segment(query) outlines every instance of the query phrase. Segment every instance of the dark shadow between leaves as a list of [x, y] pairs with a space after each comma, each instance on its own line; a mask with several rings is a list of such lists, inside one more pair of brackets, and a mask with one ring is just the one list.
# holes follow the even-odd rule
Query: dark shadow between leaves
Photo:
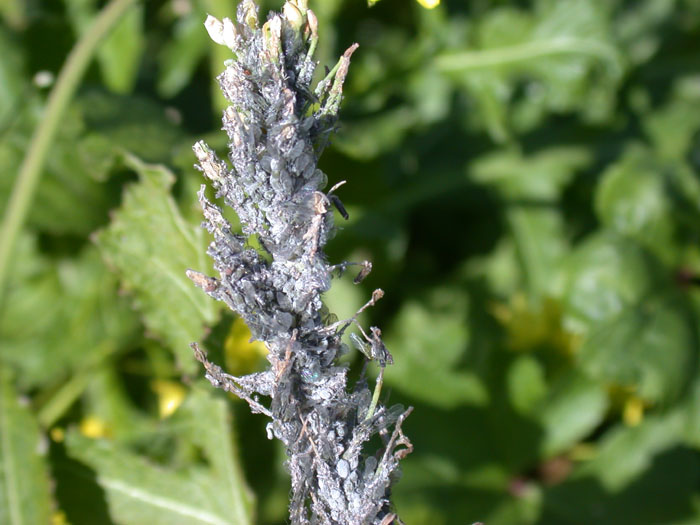
[[105, 493], [97, 482], [97, 473], [86, 465], [67, 456], [64, 444], [52, 442], [50, 452], [51, 466], [55, 484], [55, 495], [60, 509], [65, 513], [66, 521], [72, 525], [115, 525], [110, 516]]
[[[598, 525], [635, 525], [639, 524], [691, 522], [698, 515], [693, 506], [693, 499], [700, 481], [700, 453], [680, 445], [657, 456], [643, 474], [620, 492], [610, 493], [596, 479], [589, 477], [573, 480], [551, 488], [545, 492], [539, 525], [558, 524], [562, 525], [594, 523]], [[616, 468], [613, 463], [609, 468]]]

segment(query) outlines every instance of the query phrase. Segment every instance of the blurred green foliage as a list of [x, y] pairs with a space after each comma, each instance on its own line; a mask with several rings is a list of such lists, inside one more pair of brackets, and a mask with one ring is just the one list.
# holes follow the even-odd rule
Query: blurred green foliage
[[[326, 65], [354, 41], [361, 45], [353, 57], [339, 131], [321, 163], [331, 182], [349, 181], [339, 192], [351, 216], [328, 247], [331, 261], [372, 259], [375, 271], [358, 287], [346, 276], [327, 294], [328, 306], [341, 317], [351, 315], [378, 286], [386, 291], [385, 299], [367, 314], [369, 323], [382, 327], [396, 364], [386, 371], [392, 400], [417, 407], [404, 428], [416, 447], [392, 496], [407, 525], [483, 522], [497, 524], [688, 524], [700, 522], [700, 372], [698, 365], [700, 294], [700, 1], [694, 0], [445, 0], [432, 10], [406, 0], [382, 0], [370, 9], [364, 0], [309, 0], [322, 27], [318, 59]], [[53, 141], [24, 229], [15, 248], [0, 313], [0, 523], [142, 524], [285, 523], [287, 490], [283, 451], [265, 438], [264, 419], [206, 385], [186, 344], [204, 339], [218, 363], [253, 372], [256, 358], [230, 314], [198, 291], [183, 275], [186, 267], [209, 271], [195, 195], [200, 182], [190, 147], [197, 137], [225, 150], [218, 118], [222, 105], [214, 80], [229, 52], [209, 41], [202, 25], [206, 13], [231, 17], [235, 6], [228, 0], [160, 0], [143, 2], [128, 12], [101, 46]], [[0, 210], [3, 214], [30, 137], [41, 121], [51, 79], [104, 4], [95, 0], [0, 1]], [[281, 2], [265, 1], [263, 8], [279, 8]]]

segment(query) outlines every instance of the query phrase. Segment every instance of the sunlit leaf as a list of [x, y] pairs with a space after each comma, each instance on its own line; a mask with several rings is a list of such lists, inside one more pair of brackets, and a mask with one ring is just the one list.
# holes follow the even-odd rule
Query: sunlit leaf
[[96, 355], [113, 353], [129, 341], [134, 339], [137, 321], [124, 298], [118, 297], [116, 279], [105, 266], [94, 248], [88, 247], [79, 257], [54, 260], [39, 254], [33, 237], [21, 237], [6, 299], [11, 307], [3, 309], [0, 319], [0, 358], [5, 364], [10, 363], [22, 372], [17, 378], [22, 385], [36, 385], [46, 382], [52, 383], [87, 363]]
[[[0, 126], [5, 127], [8, 121], [16, 116], [17, 108], [24, 91], [26, 79], [23, 77], [22, 64], [23, 58], [18, 47], [4, 30], [0, 28], [0, 47], [4, 50], [0, 59]], [[13, 16], [13, 4], [20, 5], [19, 3], [11, 2], [2, 2], [2, 7], [5, 7], [8, 12], [5, 16]]]
[[252, 523], [254, 496], [246, 485], [240, 459], [240, 455], [231, 426], [231, 410], [223, 398], [216, 395], [207, 385], [192, 389], [189, 396], [175, 414], [173, 423], [178, 431], [183, 433], [202, 450], [211, 467], [211, 476], [218, 481], [219, 490], [211, 495], [234, 523]]
[[[85, 134], [83, 115], [76, 107], [70, 109], [64, 117], [61, 133], [53, 146], [37, 190], [36, 199], [37, 205], [30, 207], [28, 222], [43, 231], [60, 234], [87, 235], [107, 220], [107, 211], [114, 202], [106, 187], [95, 180], [111, 168], [113, 163], [112, 144], [93, 144], [93, 156], [100, 158], [99, 162], [87, 163], [81, 141]], [[7, 175], [0, 178], [0, 210], [4, 210], [21, 163], [29, 146], [32, 127], [40, 122], [34, 113], [39, 107], [39, 101], [30, 94], [25, 102], [26, 106], [16, 115], [17, 119], [5, 133], [4, 141], [0, 141], [0, 167]]]
[[558, 205], [558, 198], [562, 188], [574, 175], [576, 170], [586, 165], [590, 161], [585, 151], [579, 148], [559, 148], [544, 151], [526, 158], [516, 151], [503, 151], [480, 158], [470, 169], [470, 178], [496, 187], [504, 200], [506, 216], [515, 244], [520, 265], [524, 275], [524, 284], [533, 296], [537, 297], [552, 291], [554, 275], [567, 248], [563, 221]]
[[583, 331], [620, 314], [625, 307], [637, 305], [652, 292], [669, 285], [668, 276], [661, 265], [635, 242], [623, 237], [607, 233], [599, 233], [580, 244], [567, 260], [564, 267], [563, 291], [566, 304], [567, 321], [578, 331]]
[[186, 223], [170, 193], [175, 176], [163, 166], [146, 164], [131, 155], [124, 159], [127, 165], [139, 175], [139, 182], [131, 185], [125, 193], [122, 206], [115, 214], [111, 224], [97, 236], [97, 243], [107, 260], [117, 271], [125, 286], [134, 296], [136, 309], [143, 315], [145, 324], [151, 333], [166, 343], [175, 354], [184, 370], [193, 371], [196, 365], [188, 344], [202, 339], [205, 328], [216, 320], [217, 304], [191, 284], [184, 272], [189, 268], [207, 268], [206, 241], [203, 230], [196, 224]]
[[41, 435], [38, 424], [28, 405], [27, 400], [22, 401], [13, 386], [9, 367], [0, 366], [0, 523], [8, 525], [29, 525], [49, 522], [51, 509], [50, 484], [45, 456], [47, 447], [46, 438]]
[[608, 405], [606, 394], [600, 382], [592, 380], [578, 372], [573, 371], [556, 379], [549, 387], [546, 399], [542, 400], [532, 413], [543, 426], [544, 434], [541, 444], [542, 453], [547, 457], [566, 450], [591, 433], [603, 420]]
[[[387, 335], [387, 346], [394, 356], [394, 365], [387, 367], [386, 382], [404, 392], [427, 402], [445, 408], [466, 404], [484, 404], [487, 399], [487, 393], [481, 379], [471, 371], [463, 369], [458, 365], [467, 349], [469, 338], [465, 305], [461, 299], [444, 290], [434, 297], [434, 309], [415, 301], [406, 303], [397, 315], [395, 324]], [[438, 316], [436, 308], [442, 311]]]
[[596, 207], [601, 220], [605, 225], [618, 232], [636, 238], [661, 255], [670, 256], [674, 249], [673, 237], [674, 227], [671, 211], [673, 204], [669, 197], [670, 181], [667, 175], [668, 168], [657, 162], [651, 153], [640, 147], [633, 147], [617, 162], [609, 167], [598, 187], [596, 198]]
[[[145, 521], [154, 525], [178, 523], [184, 525], [228, 525], [234, 521], [243, 525], [252, 522], [244, 515], [238, 514], [235, 518], [230, 514], [231, 504], [225, 500], [230, 495], [228, 486], [223, 486], [218, 478], [212, 477], [207, 469], [194, 467], [184, 472], [175, 472], [154, 464], [107, 440], [95, 440], [82, 436], [76, 432], [69, 432], [66, 441], [69, 456], [95, 470], [94, 483], [102, 490], [111, 519], [118, 523], [140, 525]], [[63, 468], [72, 468], [70, 463]]]
[[[518, 103], [541, 105], [550, 112], [579, 111], [588, 119], [598, 120], [609, 116], [614, 100], [611, 96], [620, 80], [624, 68], [621, 54], [614, 41], [610, 29], [610, 11], [601, 3], [583, 0], [541, 1], [531, 13], [510, 7], [494, 8], [478, 25], [475, 49], [445, 53], [437, 57], [437, 67], [454, 78], [477, 100], [488, 129], [495, 140], [504, 141], [508, 134], [507, 109], [514, 96], [518, 82], [525, 86], [523, 99]], [[538, 121], [529, 121], [530, 127]]]
[[[210, 40], [205, 32], [201, 30], [206, 14], [198, 9], [193, 9], [177, 20], [173, 32], [172, 38], [168, 41], [163, 49], [158, 74], [158, 92], [165, 97], [170, 97], [178, 93], [190, 80], [198, 64], [205, 55], [208, 48]], [[195, 2], [195, 6], [199, 6], [200, 2]]]
[[[114, 28], [101, 44], [97, 51], [97, 58], [105, 84], [108, 88], [117, 93], [127, 93], [131, 91], [135, 83], [142, 55], [145, 45], [143, 33], [143, 25], [144, 11], [142, 6], [136, 5], [131, 8], [118, 22]], [[77, 30], [79, 34], [84, 34], [94, 21], [97, 14], [99, 5], [93, 0], [65, 0], [68, 7], [67, 12], [73, 25]]]
[[625, 307], [619, 314], [596, 326], [585, 340], [580, 351], [580, 361], [583, 369], [599, 380], [632, 388], [642, 399], [654, 402], [666, 402], [676, 399], [687, 387], [697, 349], [696, 337], [691, 318], [682, 298], [678, 294], [667, 293], [642, 299], [639, 303]]

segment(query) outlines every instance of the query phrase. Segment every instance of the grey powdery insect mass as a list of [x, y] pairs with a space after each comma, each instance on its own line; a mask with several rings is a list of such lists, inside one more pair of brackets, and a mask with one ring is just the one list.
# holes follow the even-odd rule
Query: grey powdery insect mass
[[[207, 230], [214, 236], [208, 252], [220, 277], [213, 278], [189, 269], [188, 276], [203, 291], [226, 304], [248, 324], [254, 338], [266, 342], [269, 366], [264, 372], [234, 378], [209, 361], [200, 346], [192, 345], [211, 383], [246, 400], [253, 411], [269, 416], [268, 436], [281, 440], [286, 448], [292, 487], [289, 511], [292, 524], [387, 525], [400, 522], [389, 501], [391, 484], [398, 478], [400, 460], [413, 449], [400, 427], [411, 410], [398, 406], [387, 407], [378, 402], [384, 366], [393, 362], [376, 326], [364, 331], [356, 316], [383, 296], [379, 289], [352, 319], [337, 321], [326, 312], [320, 296], [331, 287], [332, 275], [359, 264], [358, 283], [372, 270], [368, 262], [329, 265], [322, 250], [334, 230], [333, 209], [347, 215], [337, 195], [322, 192], [328, 179], [316, 164], [334, 128], [351, 57], [357, 46], [351, 46], [325, 78], [312, 87], [316, 63], [313, 58], [318, 38], [317, 19], [304, 0], [287, 0], [280, 14], [272, 13], [264, 24], [259, 24], [257, 7], [252, 0], [243, 0], [238, 7], [237, 20], [208, 18], [205, 25], [213, 41], [231, 49], [232, 55], [218, 81], [230, 105], [223, 114], [223, 128], [229, 137], [229, 161], [223, 161], [202, 141], [193, 147], [201, 171], [226, 205], [234, 209], [242, 223], [242, 234], [234, 233], [217, 205], [206, 199], [203, 185], [199, 195]], [[379, 364], [379, 378], [371, 391], [364, 377], [350, 386], [347, 368], [338, 364], [337, 358], [349, 349], [340, 340], [347, 329], [360, 331], [354, 338], [367, 358]], [[379, 435], [381, 447], [378, 451], [367, 447], [372, 436]], [[251, 248], [253, 236], [259, 249]]]

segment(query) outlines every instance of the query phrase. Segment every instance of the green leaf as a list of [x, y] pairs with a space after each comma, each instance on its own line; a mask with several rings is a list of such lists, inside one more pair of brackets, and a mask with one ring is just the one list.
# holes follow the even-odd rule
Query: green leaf
[[558, 198], [562, 190], [571, 180], [577, 171], [587, 166], [591, 161], [591, 153], [582, 147], [560, 146], [538, 151], [526, 156], [516, 149], [500, 149], [478, 158], [469, 168], [469, 176], [475, 181], [492, 185], [503, 195], [508, 198], [553, 199]]
[[444, 408], [450, 408], [465, 404], [483, 405], [487, 401], [488, 395], [480, 378], [471, 371], [462, 369], [459, 365], [467, 348], [469, 337], [464, 297], [446, 290], [439, 290], [425, 302], [409, 301], [404, 303], [386, 337], [387, 346], [394, 357], [394, 365], [387, 367], [385, 381], [399, 390], [426, 402]]
[[547, 458], [565, 451], [585, 437], [602, 422], [608, 406], [606, 393], [601, 383], [594, 381], [575, 369], [566, 370], [550, 381], [546, 381], [544, 368], [535, 358], [527, 355], [517, 357], [510, 365], [507, 377], [510, 403], [522, 415], [536, 421], [542, 429], [543, 433], [538, 446], [542, 455]]
[[611, 490], [619, 490], [636, 479], [649, 465], [649, 461], [652, 456], [677, 444], [679, 439], [679, 432], [682, 420], [677, 411], [663, 415], [647, 417], [638, 427], [619, 427], [608, 434], [601, 444], [595, 458], [582, 466], [576, 477], [594, 474], [598, 477], [605, 488]]
[[18, 378], [23, 386], [37, 386], [46, 382], [51, 384], [64, 379], [67, 374], [80, 368], [95, 355], [113, 353], [135, 338], [138, 322], [124, 299], [118, 296], [116, 279], [106, 267], [95, 249], [89, 246], [76, 257], [57, 260], [38, 254], [35, 238], [24, 236], [19, 241], [7, 293], [7, 304], [12, 308], [4, 308], [0, 317], [0, 361], [11, 365], [20, 371]]
[[667, 403], [678, 398], [685, 388], [694, 370], [692, 365], [697, 351], [696, 334], [690, 317], [680, 294], [669, 292], [644, 299], [623, 309], [620, 314], [597, 326], [584, 342], [579, 354], [581, 367], [593, 377], [605, 382], [632, 388], [635, 394], [648, 401]]
[[203, 21], [206, 17], [206, 13], [199, 9], [200, 3], [196, 2], [194, 8], [178, 19], [175, 25], [172, 36], [163, 48], [159, 63], [157, 88], [160, 95], [167, 98], [175, 95], [190, 81], [195, 69], [206, 54], [209, 47], [209, 39], [205, 31], [202, 31]]
[[649, 254], [634, 241], [608, 232], [600, 232], [579, 245], [563, 265], [562, 292], [566, 306], [565, 312], [568, 324], [576, 331], [585, 333], [597, 324], [611, 319], [620, 314], [625, 307], [638, 304], [654, 290], [663, 289], [671, 284], [668, 279], [668, 272]]
[[0, 523], [8, 525], [31, 525], [43, 523], [49, 523], [51, 511], [50, 483], [45, 458], [46, 438], [41, 435], [38, 425], [26, 402], [22, 403], [12, 384], [10, 369], [5, 366], [0, 366]]
[[539, 523], [560, 523], [564, 524], [587, 523], [607, 524], [668, 523], [697, 523], [698, 511], [696, 503], [697, 485], [700, 480], [700, 464], [696, 451], [679, 446], [678, 437], [682, 421], [677, 412], [645, 419], [639, 426], [630, 428], [616, 428], [604, 438], [594, 458], [582, 464], [565, 483], [551, 488], [545, 492], [543, 511]]
[[638, 240], [661, 256], [673, 257], [676, 252], [674, 242], [673, 203], [669, 197], [669, 182], [665, 169], [649, 151], [640, 146], [630, 146], [620, 159], [606, 170], [596, 192], [595, 199], [596, 209], [602, 223], [611, 229]]
[[14, 28], [21, 28], [25, 26], [28, 16], [26, 12], [27, 11], [26, 4], [20, 0], [3, 0], [0, 4], [0, 15], [7, 26]]
[[416, 125], [417, 119], [416, 115], [410, 107], [402, 106], [401, 107], [387, 111], [375, 116], [348, 122], [340, 130], [333, 144], [344, 154], [356, 159], [367, 160], [375, 157], [382, 152], [396, 147], [409, 129]]
[[547, 391], [547, 385], [544, 367], [537, 359], [529, 355], [522, 355], [515, 358], [509, 367], [507, 373], [507, 382], [510, 400], [514, 408], [521, 414], [527, 414], [533, 411], [540, 401], [541, 402], [546, 395]]
[[141, 313], [149, 331], [167, 344], [177, 357], [180, 366], [190, 373], [197, 368], [188, 344], [203, 339], [206, 326], [215, 323], [217, 308], [216, 302], [196, 288], [184, 274], [188, 268], [206, 269], [211, 265], [206, 258], [206, 243], [204, 232], [199, 226], [185, 222], [169, 191], [176, 178], [165, 166], [146, 164], [129, 154], [125, 158], [126, 165], [139, 175], [139, 182], [131, 185], [125, 192], [122, 207], [115, 213], [111, 225], [96, 236], [97, 243], [106, 259], [118, 272], [126, 288], [134, 294], [136, 307]]
[[[162, 161], [171, 158], [174, 147], [182, 138], [182, 131], [169, 120], [163, 107], [144, 98], [115, 96], [96, 91], [90, 91], [76, 99], [63, 119], [59, 136], [53, 145], [38, 187], [34, 205], [30, 210], [28, 223], [44, 232], [84, 236], [108, 222], [108, 211], [118, 203], [117, 181], [108, 179], [123, 148], [135, 153], [150, 161]], [[41, 102], [31, 91], [27, 96], [26, 107], [16, 115], [16, 120], [0, 142], [0, 169], [9, 174], [16, 174], [26, 150], [33, 127], [38, 124]], [[0, 213], [4, 210], [15, 176], [0, 177]]]
[[89, 370], [89, 379], [83, 395], [81, 404], [84, 418], [97, 418], [104, 427], [104, 434], [110, 437], [123, 442], [130, 439], [135, 439], [147, 432], [152, 432], [156, 423], [134, 403], [126, 389], [123, 378], [119, 376], [117, 368], [111, 362], [107, 362], [105, 365]]
[[674, 289], [667, 270], [637, 244], [627, 238], [609, 234], [601, 234], [590, 239], [579, 247], [567, 264], [564, 291], [567, 319], [571, 326], [586, 336], [578, 354], [581, 367], [599, 381], [635, 388], [635, 394], [648, 401], [665, 402], [676, 399], [682, 393], [692, 371], [692, 359], [697, 347], [690, 308], [683, 296]]
[[116, 93], [127, 93], [132, 91], [137, 79], [140, 62], [145, 48], [145, 44], [143, 28], [144, 10], [143, 6], [136, 5], [126, 13], [100, 46], [97, 52], [97, 59], [100, 65], [105, 85]]
[[[144, 10], [142, 6], [136, 5], [127, 12], [100, 45], [97, 52], [97, 57], [104, 84], [115, 93], [127, 93], [132, 90], [137, 78], [138, 70], [145, 45], [143, 27]], [[69, 20], [80, 35], [84, 34], [93, 22], [98, 12], [98, 3], [94, 0], [66, 0]]]
[[[31, 206], [28, 219], [29, 224], [44, 231], [59, 234], [86, 235], [107, 221], [107, 211], [115, 202], [105, 186], [95, 179], [111, 168], [113, 156], [111, 144], [103, 144], [99, 149], [93, 148], [94, 152], [90, 158], [85, 158], [81, 140], [85, 135], [85, 125], [82, 114], [78, 108], [72, 107], [64, 117], [60, 135], [52, 146], [52, 153], [49, 157], [35, 197], [35, 205]], [[24, 110], [18, 112], [17, 119], [5, 133], [4, 140], [0, 141], [0, 169], [11, 176], [0, 177], [0, 211], [4, 211], [15, 177], [28, 145], [32, 126], [38, 123], [37, 115], [40, 105], [39, 100], [29, 92]], [[97, 156], [101, 162], [89, 162]]]
[[676, 15], [677, 4], [676, 0], [642, 0], [635, 3], [634, 8], [621, 12], [616, 24], [616, 34], [630, 61], [636, 64], [642, 64], [653, 58], [655, 54], [663, 44], [662, 28]]
[[[614, 106], [614, 94], [624, 71], [622, 56], [612, 37], [610, 26], [611, 11], [604, 3], [585, 0], [545, 0], [537, 3], [533, 13], [508, 7], [495, 8], [488, 11], [476, 28], [475, 49], [451, 51], [438, 56], [436, 62], [437, 68], [450, 75], [475, 98], [494, 141], [505, 141], [509, 132], [507, 107], [511, 102], [535, 107], [535, 113], [578, 111], [587, 119], [599, 121], [610, 115]], [[527, 87], [517, 101], [516, 95], [519, 82]], [[539, 123], [541, 119], [529, 119], [526, 124], [531, 127]]]
[[561, 147], [549, 149], [527, 157], [515, 150], [505, 150], [481, 157], [471, 166], [469, 176], [474, 180], [494, 186], [502, 196], [506, 210], [506, 216], [515, 244], [526, 287], [531, 296], [539, 297], [552, 292], [553, 277], [559, 269], [561, 260], [567, 249], [562, 215], [558, 203], [559, 196], [565, 184], [570, 181], [576, 171], [590, 162], [589, 154], [581, 148]]
[[[170, 161], [174, 148], [180, 144], [183, 139], [182, 129], [177, 125], [177, 117], [153, 100], [140, 95], [126, 96], [108, 94], [95, 90], [87, 92], [76, 101], [77, 105], [84, 117], [86, 129], [92, 134], [98, 135], [121, 151], [125, 150], [148, 162], [163, 162]], [[191, 146], [192, 141], [187, 139]]]
[[696, 369], [694, 382], [690, 389], [688, 399], [682, 404], [682, 409], [685, 413], [686, 421], [684, 432], [684, 437], [687, 444], [697, 449], [700, 448], [700, 379]]
[[544, 433], [540, 446], [542, 453], [545, 457], [551, 457], [568, 449], [590, 434], [603, 420], [606, 414], [608, 403], [606, 392], [600, 383], [590, 379], [578, 371], [573, 370], [556, 379], [548, 390], [546, 399], [541, 402], [533, 413], [542, 426]]
[[155, 465], [119, 446], [106, 440], [91, 440], [74, 431], [67, 433], [66, 444], [69, 455], [74, 459], [84, 463], [96, 472], [95, 482], [104, 492], [111, 520], [124, 525], [149, 523], [155, 525], [229, 525], [233, 523], [244, 525], [253, 523], [247, 515], [230, 515], [231, 505], [226, 498], [231, 498], [230, 487], [224, 484], [207, 469], [196, 467], [177, 472]]
[[[14, 42], [3, 28], [0, 28], [0, 47], [3, 51], [0, 61], [0, 126], [5, 127], [8, 121], [15, 117], [17, 107], [25, 94], [26, 88], [25, 80], [23, 77], [23, 58], [19, 47]], [[8, 2], [3, 2], [0, 8], [5, 7], [10, 11], [12, 4]]]
[[672, 86], [672, 92], [668, 102], [661, 108], [646, 115], [643, 120], [644, 129], [654, 145], [661, 159], [677, 161], [684, 159], [686, 155], [691, 153], [696, 134], [700, 127], [700, 117], [695, 110], [700, 102], [700, 82], [696, 76], [688, 76], [679, 78]]
[[211, 475], [216, 479], [219, 490], [211, 496], [217, 498], [217, 502], [234, 523], [251, 523], [254, 510], [254, 496], [246, 485], [234, 434], [231, 428], [231, 408], [221, 396], [217, 396], [208, 383], [202, 386], [193, 388], [189, 396], [173, 417], [172, 422], [177, 432], [184, 435], [201, 449], [211, 468]]

